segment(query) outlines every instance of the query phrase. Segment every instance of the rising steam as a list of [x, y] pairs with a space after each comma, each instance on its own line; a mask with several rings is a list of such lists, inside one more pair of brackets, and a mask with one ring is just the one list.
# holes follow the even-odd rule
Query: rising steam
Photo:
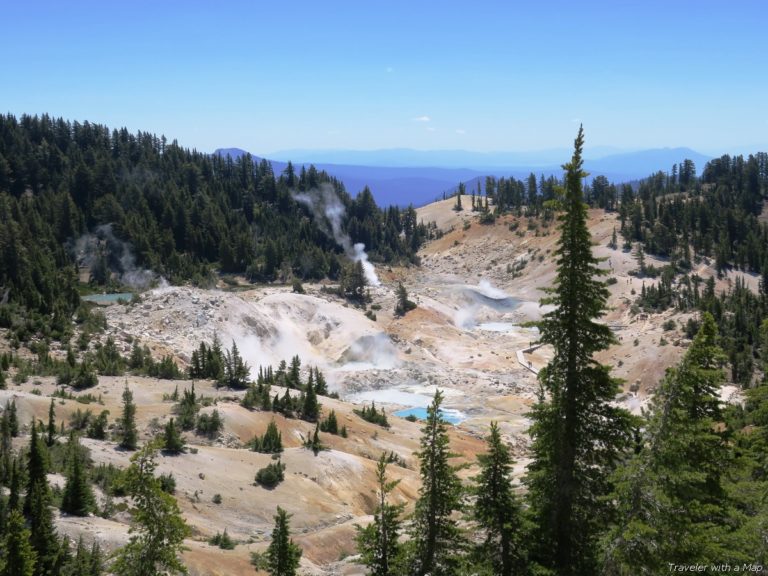
[[369, 260], [363, 243], [352, 244], [351, 238], [342, 228], [342, 220], [345, 213], [345, 208], [331, 184], [325, 183], [305, 193], [293, 193], [294, 200], [307, 206], [313, 214], [319, 226], [332, 236], [337, 243], [343, 248], [346, 255], [352, 262], [361, 262], [368, 284], [379, 287], [380, 283], [373, 264]]
[[92, 234], [85, 234], [75, 241], [73, 248], [78, 265], [94, 268], [103, 257], [106, 262], [109, 272], [117, 274], [120, 283], [141, 291], [157, 283], [166, 284], [165, 280], [150, 270], [141, 268], [136, 265], [135, 257], [130, 245], [115, 236], [110, 223], [96, 228]]

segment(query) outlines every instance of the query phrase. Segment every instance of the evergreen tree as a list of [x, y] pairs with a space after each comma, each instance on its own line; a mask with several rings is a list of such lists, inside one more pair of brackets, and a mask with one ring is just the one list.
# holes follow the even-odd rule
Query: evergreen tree
[[8, 509], [10, 511], [17, 509], [21, 510], [21, 479], [20, 466], [17, 459], [14, 459], [12, 464], [9, 481], [9, 486]]
[[55, 441], [56, 435], [55, 408], [54, 400], [52, 397], [49, 408], [49, 413], [47, 429], [47, 437], [46, 442], [48, 447], [52, 447]]
[[407, 312], [416, 308], [416, 304], [408, 299], [408, 293], [402, 282], [399, 281], [396, 295], [397, 301], [395, 309], [395, 316], [404, 316]]
[[166, 452], [172, 454], [180, 454], [184, 449], [184, 442], [173, 418], [171, 418], [165, 427], [163, 439], [163, 447]]
[[178, 416], [178, 425], [183, 430], [192, 430], [195, 426], [197, 415], [200, 409], [200, 404], [196, 395], [194, 380], [189, 390], [185, 389], [182, 395], [182, 400], [173, 408]]
[[156, 464], [155, 460], [156, 454], [153, 446], [146, 446], [130, 458], [132, 463], [125, 473], [128, 494], [133, 500], [133, 519], [135, 524], [129, 542], [118, 551], [114, 563], [109, 570], [121, 576], [154, 576], [158, 574], [186, 574], [187, 570], [178, 557], [183, 547], [184, 538], [191, 532], [182, 517], [177, 503], [173, 496], [164, 492], [158, 479], [155, 475]]
[[51, 495], [47, 479], [48, 465], [48, 455], [44, 440], [39, 437], [37, 423], [33, 420], [31, 430], [29, 450], [27, 457], [27, 489], [24, 501], [24, 512], [28, 520], [30, 531], [30, 543], [36, 553], [35, 576], [45, 576], [49, 574], [54, 574], [62, 558], [62, 548], [55, 529], [51, 509]]
[[557, 251], [557, 274], [553, 288], [547, 290], [550, 296], [541, 301], [554, 307], [540, 322], [541, 342], [552, 345], [555, 356], [539, 374], [541, 392], [531, 414], [533, 423], [530, 429], [533, 457], [526, 480], [531, 514], [537, 528], [533, 555], [536, 562], [562, 576], [575, 576], [596, 573], [597, 537], [606, 520], [608, 506], [604, 496], [610, 492], [609, 478], [616, 462], [629, 447], [632, 418], [627, 412], [611, 404], [618, 391], [618, 382], [610, 376], [609, 367], [601, 365], [593, 359], [594, 353], [607, 348], [614, 340], [609, 327], [596, 321], [605, 311], [608, 292], [604, 283], [597, 278], [602, 272], [592, 252], [581, 181], [586, 175], [582, 168], [583, 131], [580, 127], [572, 160], [563, 167], [566, 171], [565, 189], [561, 204], [563, 208]]
[[95, 500], [93, 492], [89, 484], [84, 464], [82, 451], [77, 436], [71, 431], [67, 449], [70, 463], [61, 504], [61, 511], [67, 514], [79, 516], [86, 516], [95, 507]]
[[18, 510], [12, 510], [9, 516], [8, 525], [2, 547], [3, 553], [0, 559], [0, 576], [35, 576], [36, 554], [30, 543], [31, 535], [24, 522], [24, 518]]
[[283, 451], [283, 448], [281, 435], [273, 418], [268, 425], [266, 431], [262, 437], [257, 436], [253, 439], [252, 444], [253, 450], [258, 452], [275, 454]]
[[386, 455], [382, 454], [377, 465], [377, 505], [374, 516], [373, 522], [364, 528], [357, 526], [357, 546], [362, 558], [362, 562], [370, 569], [371, 576], [397, 576], [402, 573], [402, 567], [397, 563], [401, 560], [400, 555], [399, 531], [401, 523], [399, 517], [404, 506], [391, 504], [387, 501], [387, 497], [400, 481], [388, 481], [386, 475], [387, 462]]
[[321, 431], [329, 433], [336, 435], [339, 433], [337, 417], [334, 410], [331, 410], [327, 418], [322, 422], [320, 426]]
[[87, 576], [101, 576], [105, 571], [105, 562], [104, 555], [97, 540], [94, 540], [90, 552], [90, 571]]
[[204, 435], [211, 439], [216, 439], [224, 426], [224, 422], [217, 408], [215, 409], [209, 414], [202, 414], [198, 417], [196, 427], [196, 433], [200, 435]]
[[75, 554], [67, 564], [62, 572], [63, 576], [77, 576], [81, 575], [86, 576], [90, 576], [92, 567], [91, 562], [91, 556], [90, 552], [86, 547], [81, 536], [80, 535], [75, 550]]
[[124, 390], [122, 395], [123, 405], [122, 417], [120, 422], [121, 426], [120, 433], [120, 447], [129, 450], [135, 450], [138, 445], [138, 433], [135, 420], [136, 416], [136, 406], [133, 401], [133, 395], [126, 382]]
[[316, 422], [319, 416], [320, 409], [317, 398], [317, 397], [311, 377], [308, 381], [305, 392], [304, 400], [301, 409], [301, 419], [310, 422]]
[[34, 572], [35, 576], [45, 576], [57, 573], [57, 567], [64, 558], [62, 554], [63, 550], [55, 529], [51, 509], [51, 499], [50, 492], [46, 479], [44, 483], [36, 482], [27, 494], [25, 500], [25, 506], [29, 503], [29, 512], [28, 516], [30, 531], [30, 542], [36, 553], [37, 560]]
[[103, 410], [99, 415], [99, 416], [92, 420], [88, 427], [86, 434], [88, 438], [103, 440], [107, 438], [107, 433], [109, 410]]
[[462, 538], [456, 520], [452, 518], [453, 513], [459, 509], [462, 495], [462, 488], [455, 468], [450, 465], [449, 438], [440, 410], [443, 399], [442, 393], [437, 390], [431, 404], [427, 409], [427, 418], [422, 430], [421, 449], [418, 454], [420, 461], [420, 473], [422, 484], [416, 504], [411, 535], [413, 542], [413, 551], [410, 572], [416, 576], [446, 576], [456, 574], [458, 569], [459, 553], [463, 545]]
[[316, 394], [320, 396], [327, 396], [328, 394], [327, 384], [323, 374], [320, 372], [319, 368], [315, 368], [315, 386]]
[[293, 388], [297, 389], [301, 388], [301, 380], [300, 375], [301, 361], [299, 355], [294, 355], [291, 360], [290, 367], [287, 376], [287, 385], [289, 388]]
[[611, 248], [615, 250], [618, 246], [617, 241], [617, 237], [615, 225], [612, 232], [612, 234], [611, 239], [608, 245]]
[[226, 352], [224, 363], [224, 375], [222, 383], [230, 388], [237, 389], [243, 389], [247, 387], [248, 383], [248, 377], [250, 369], [248, 365], [242, 358], [236, 344], [233, 340], [231, 349]]
[[721, 368], [727, 358], [717, 344], [717, 328], [712, 315], [705, 314], [697, 336], [678, 367], [669, 369], [652, 401], [650, 418], [642, 439], [639, 452], [617, 471], [617, 489], [614, 495], [617, 505], [617, 521], [604, 538], [604, 573], [617, 575], [658, 574], [666, 570], [669, 563], [701, 563], [707, 565], [739, 560], [727, 546], [726, 532], [735, 522], [728, 518], [728, 505], [724, 487], [724, 473], [732, 459], [725, 438], [715, 428], [722, 419], [717, 392], [725, 377]]
[[[1, 542], [6, 532], [9, 510], [8, 500], [5, 496], [5, 494], [0, 493], [0, 540]], [[0, 554], [0, 570], [2, 565], [2, 557]]]
[[768, 385], [768, 317], [762, 321], [760, 331], [760, 357], [762, 361], [763, 381], [763, 385]]
[[277, 514], [274, 518], [275, 522], [275, 526], [273, 530], [271, 542], [267, 550], [268, 566], [268, 573], [272, 576], [295, 576], [298, 568], [302, 552], [299, 546], [294, 543], [290, 536], [290, 526], [289, 522], [290, 516], [283, 509], [277, 506]]
[[319, 435], [320, 427], [320, 423], [318, 422], [311, 437], [307, 439], [304, 443], [304, 447], [312, 450], [315, 455], [316, 455], [325, 448], [320, 439]]
[[262, 390], [260, 394], [260, 406], [261, 410], [266, 411], [272, 411], [272, 403], [270, 395], [271, 393], [271, 387], [269, 383], [264, 384]]
[[347, 298], [356, 302], [361, 303], [365, 302], [366, 298], [366, 291], [367, 281], [362, 263], [362, 261], [358, 260], [350, 265], [343, 267], [342, 276], [340, 284], [340, 288], [343, 295]]
[[0, 418], [0, 485], [10, 485], [11, 472], [12, 466], [12, 445], [11, 426], [6, 410]]
[[487, 438], [488, 452], [477, 456], [481, 471], [475, 480], [476, 484], [475, 489], [477, 497], [474, 508], [474, 517], [485, 532], [486, 539], [480, 550], [480, 557], [491, 563], [493, 575], [508, 576], [525, 573], [524, 555], [521, 531], [522, 520], [520, 507], [512, 488], [512, 468], [513, 462], [509, 449], [503, 442], [496, 422], [491, 422], [490, 433]]
[[[33, 418], [31, 425], [31, 431], [29, 447], [29, 451], [27, 457], [27, 481], [26, 492], [28, 496], [33, 493], [35, 486], [42, 486], [46, 495], [48, 494], [47, 471], [48, 473], [48, 454], [44, 443], [38, 434], [37, 424]], [[31, 501], [28, 497], [25, 501], [24, 510], [25, 515], [29, 516], [30, 512]]]
[[456, 211], [463, 211], [462, 201], [462, 197], [465, 192], [465, 187], [464, 183], [459, 183], [459, 184], [456, 196], [456, 201], [453, 209]]
[[17, 413], [16, 403], [15, 398], [11, 401], [6, 401], [6, 405], [4, 415], [8, 420], [9, 429], [12, 437], [18, 437], [19, 433], [19, 423]]
[[284, 472], [286, 467], [279, 459], [275, 462], [269, 463], [267, 466], [258, 470], [255, 479], [256, 484], [269, 489], [272, 489], [284, 480]]
[[221, 343], [216, 332], [214, 334], [213, 342], [206, 352], [207, 357], [205, 363], [206, 367], [205, 372], [207, 377], [214, 380], [219, 381], [223, 378], [224, 372], [224, 355]]

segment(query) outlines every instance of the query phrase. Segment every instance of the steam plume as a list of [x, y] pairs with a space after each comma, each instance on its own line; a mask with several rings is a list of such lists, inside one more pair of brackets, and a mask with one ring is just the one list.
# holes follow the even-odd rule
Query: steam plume
[[75, 241], [74, 247], [75, 255], [79, 265], [91, 267], [96, 266], [101, 256], [105, 257], [109, 272], [117, 272], [120, 283], [139, 290], [145, 289], [157, 282], [164, 284], [165, 280], [150, 270], [141, 268], [136, 265], [135, 257], [130, 245], [115, 236], [110, 223], [96, 228], [93, 234], [85, 234]]
[[312, 212], [319, 225], [329, 233], [342, 248], [349, 259], [354, 262], [361, 262], [367, 280], [370, 285], [379, 286], [380, 282], [373, 265], [369, 260], [363, 243], [352, 244], [351, 238], [342, 229], [342, 219], [345, 213], [345, 208], [335, 191], [330, 184], [325, 183], [306, 193], [294, 193], [293, 197], [297, 201], [307, 206]]

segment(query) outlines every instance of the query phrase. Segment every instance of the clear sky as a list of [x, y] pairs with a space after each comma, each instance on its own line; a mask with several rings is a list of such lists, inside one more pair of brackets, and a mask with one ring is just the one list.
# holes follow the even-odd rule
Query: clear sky
[[768, 143], [768, 5], [764, 0], [522, 1], [319, 0], [290, 2], [170, 0], [0, 0], [0, 112], [43, 113], [160, 133], [203, 151], [234, 145], [261, 154], [285, 148], [339, 148], [366, 149], [404, 147], [425, 149], [518, 150], [570, 147], [579, 121], [584, 123], [588, 144], [632, 148], [686, 146], [708, 153], [740, 149]]

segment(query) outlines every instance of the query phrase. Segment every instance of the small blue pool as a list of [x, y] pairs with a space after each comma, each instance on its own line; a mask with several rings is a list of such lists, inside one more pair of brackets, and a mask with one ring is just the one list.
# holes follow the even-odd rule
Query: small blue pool
[[[427, 416], [427, 407], [415, 407], [413, 408], [404, 409], [393, 413], [393, 415], [403, 418], [410, 416], [414, 416], [420, 420], [426, 420]], [[456, 410], [447, 409], [440, 411], [442, 417], [445, 422], [456, 425], [465, 419], [462, 413]]]
[[94, 294], [83, 296], [81, 300], [92, 302], [99, 304], [109, 304], [118, 302], [120, 300], [124, 300], [127, 302], [131, 301], [133, 294], [131, 293], [116, 293], [112, 294]]

